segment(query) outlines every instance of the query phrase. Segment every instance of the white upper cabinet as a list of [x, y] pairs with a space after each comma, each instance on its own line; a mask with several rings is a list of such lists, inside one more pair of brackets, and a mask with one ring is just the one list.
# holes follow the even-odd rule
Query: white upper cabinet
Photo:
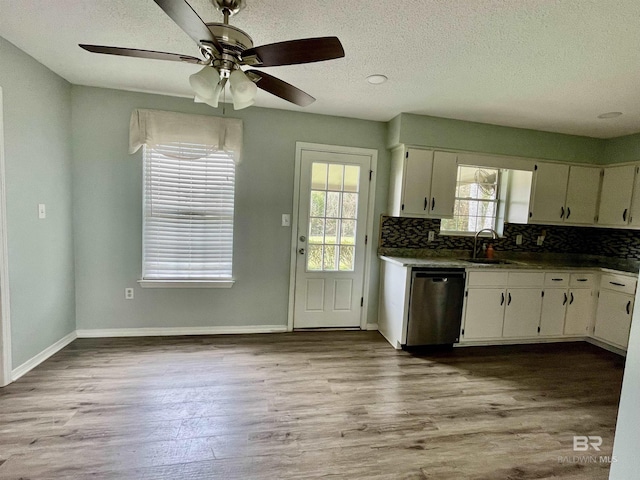
[[429, 206], [429, 215], [439, 217], [452, 217], [454, 213], [455, 195], [457, 176], [457, 154], [448, 152], [441, 152], [434, 152], [432, 176], [431, 189], [431, 198]]
[[433, 168], [433, 151], [416, 149], [411, 149], [406, 151], [404, 171], [403, 200], [401, 208], [403, 215], [410, 216], [427, 216], [430, 197], [431, 180]]
[[613, 226], [626, 226], [629, 222], [632, 196], [635, 178], [636, 166], [632, 165], [615, 167], [608, 167], [604, 169], [604, 173], [600, 199], [600, 204], [597, 223], [600, 225]]
[[640, 227], [640, 167], [636, 166], [636, 172], [634, 184], [633, 191], [632, 201], [630, 210], [629, 225], [635, 227]]
[[570, 168], [565, 205], [565, 215], [564, 222], [572, 224], [582, 224], [591, 225], [595, 223], [597, 211], [597, 204], [602, 168], [579, 166], [571, 166]]
[[536, 167], [530, 205], [530, 223], [560, 223], [582, 225], [590, 225], [595, 223], [597, 204], [601, 173], [601, 169], [596, 167], [578, 166], [571, 166], [562, 164], [538, 163]]
[[529, 219], [530, 223], [554, 223], [563, 222], [565, 214], [565, 202], [567, 191], [567, 186], [570, 166], [565, 164], [543, 163], [537, 163], [535, 169], [531, 198]]
[[396, 216], [419, 217], [452, 217], [455, 198], [455, 190], [457, 174], [457, 154], [446, 152], [435, 152], [431, 150], [408, 148], [406, 150], [399, 148], [392, 153], [392, 161], [389, 200], [389, 214]]

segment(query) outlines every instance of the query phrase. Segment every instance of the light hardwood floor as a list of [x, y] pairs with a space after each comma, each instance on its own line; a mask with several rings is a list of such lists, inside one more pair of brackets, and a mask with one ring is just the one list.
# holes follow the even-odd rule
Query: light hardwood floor
[[519, 480], [550, 478], [577, 479], [607, 479], [607, 463], [585, 463], [593, 452], [573, 452], [573, 435], [601, 435], [603, 440], [601, 456], [611, 455], [623, 365], [622, 358], [587, 344], [514, 347], [466, 348], [426, 356], [394, 351], [376, 331], [303, 333], [239, 336], [78, 340], [24, 377], [0, 391], [0, 479], [26, 479], [358, 479]]

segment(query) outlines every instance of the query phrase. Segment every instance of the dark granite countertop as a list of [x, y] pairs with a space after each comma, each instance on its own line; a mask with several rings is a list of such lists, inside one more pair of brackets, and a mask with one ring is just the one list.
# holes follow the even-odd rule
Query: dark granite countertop
[[406, 249], [399, 251], [391, 251], [379, 251], [381, 259], [407, 267], [445, 268], [484, 269], [533, 269], [556, 270], [579, 270], [584, 269], [597, 270], [637, 275], [640, 267], [640, 262], [633, 260], [627, 260], [591, 255], [535, 254], [522, 253], [505, 255], [496, 255], [495, 259], [506, 263], [471, 263], [469, 252], [465, 251], [448, 250], [444, 251], [432, 250], [422, 251]]

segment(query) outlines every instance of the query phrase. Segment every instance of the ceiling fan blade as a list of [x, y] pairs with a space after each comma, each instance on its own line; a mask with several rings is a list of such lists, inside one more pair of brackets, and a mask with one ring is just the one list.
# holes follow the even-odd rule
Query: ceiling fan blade
[[320, 37], [280, 42], [251, 48], [243, 51], [241, 56], [244, 64], [259, 67], [264, 67], [299, 64], [315, 62], [334, 59], [344, 57], [345, 53], [341, 43], [337, 37]]
[[177, 61], [195, 64], [199, 64], [203, 63], [200, 59], [190, 56], [178, 54], [162, 52], [125, 48], [93, 45], [81, 44], [79, 46], [85, 50], [95, 53], [124, 56], [162, 60]]
[[186, 33], [197, 43], [205, 42], [212, 45], [219, 55], [222, 53], [222, 48], [217, 39], [212, 33], [200, 17], [185, 0], [154, 0], [157, 5]]
[[315, 101], [315, 98], [294, 86], [275, 77], [261, 71], [253, 70], [249, 70], [245, 72], [251, 79], [257, 79], [256, 86], [265, 91], [281, 98], [302, 107], [306, 107]]

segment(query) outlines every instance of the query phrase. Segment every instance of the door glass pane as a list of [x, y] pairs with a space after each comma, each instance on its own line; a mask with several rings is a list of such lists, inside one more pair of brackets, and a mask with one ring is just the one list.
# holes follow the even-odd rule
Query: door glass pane
[[307, 271], [321, 271], [323, 263], [323, 249], [322, 245], [309, 245], [307, 255]]
[[307, 271], [353, 271], [355, 267], [355, 244], [357, 229], [357, 222], [356, 217], [358, 209], [360, 166], [333, 164], [314, 162], [312, 166], [307, 265]]
[[324, 218], [311, 218], [310, 223], [308, 243], [313, 244], [323, 244], [324, 234]]
[[335, 218], [339, 218], [340, 216], [339, 212], [340, 208], [340, 200], [341, 194], [338, 192], [327, 192], [327, 200], [326, 217]]
[[334, 245], [338, 243], [338, 226], [339, 220], [333, 219], [326, 219], [326, 226], [324, 239], [324, 243], [330, 245]]
[[343, 181], [344, 165], [331, 164], [329, 165], [328, 182], [328, 189], [335, 191], [341, 191], [343, 186]]
[[359, 166], [347, 165], [344, 172], [344, 192], [359, 192], [359, 180], [360, 168]]
[[310, 217], [324, 217], [325, 215], [326, 192], [322, 191], [311, 191], [311, 202]]
[[326, 190], [327, 180], [327, 169], [328, 165], [325, 163], [313, 163], [312, 168], [312, 189], [317, 190]]
[[336, 265], [337, 255], [336, 255], [338, 247], [336, 246], [326, 245], [324, 248], [324, 271], [333, 271], [337, 270]]
[[340, 246], [339, 267], [339, 271], [354, 271], [354, 259], [355, 247], [349, 246]]

